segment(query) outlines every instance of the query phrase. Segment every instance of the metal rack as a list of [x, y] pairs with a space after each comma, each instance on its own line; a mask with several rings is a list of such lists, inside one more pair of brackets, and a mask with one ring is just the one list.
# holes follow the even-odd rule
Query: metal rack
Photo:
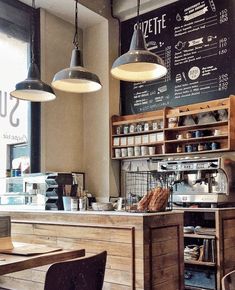
[[172, 186], [173, 182], [172, 177], [169, 173], [160, 173], [156, 171], [126, 171], [124, 175], [124, 183], [125, 205], [125, 211], [134, 211], [140, 212], [136, 208], [136, 206], [143, 196], [149, 193], [153, 189], [158, 187], [168, 189], [170, 190], [169, 198], [166, 206], [165, 211], [172, 210]]

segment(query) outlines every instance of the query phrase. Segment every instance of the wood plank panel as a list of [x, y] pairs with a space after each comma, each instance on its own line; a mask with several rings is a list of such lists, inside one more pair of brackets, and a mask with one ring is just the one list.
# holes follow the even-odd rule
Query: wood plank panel
[[152, 265], [152, 270], [153, 272], [158, 271], [165, 268], [167, 264], [167, 266], [173, 266], [177, 264], [178, 263], [178, 259], [179, 257], [178, 252], [174, 252], [176, 253], [167, 253], [169, 254], [159, 256], [156, 260]]
[[156, 284], [153, 284], [152, 290], [164, 290], [164, 289], [168, 290], [172, 290], [181, 289], [179, 288], [180, 282], [179, 284], [179, 279], [177, 276], [177, 278], [169, 280], [159, 284], [160, 283]]
[[[173, 265], [175, 266], [165, 267], [165, 268], [160, 270], [160, 271], [153, 272], [153, 276], [152, 278], [153, 284], [161, 284], [161, 283], [169, 281], [169, 280], [174, 281], [179, 277], [178, 272], [178, 265]], [[175, 290], [177, 289], [176, 287]]]
[[[75, 246], [79, 248], [85, 248], [87, 256], [95, 254], [104, 250], [108, 252], [105, 277], [104, 289], [109, 290], [147, 290], [154, 289], [150, 283], [149, 252], [152, 250], [154, 262], [152, 271], [156, 272], [160, 272], [164, 269], [164, 275], [170, 278], [167, 285], [176, 282], [172, 280], [176, 271], [172, 264], [175, 259], [177, 253], [175, 244], [179, 244], [177, 231], [173, 227], [183, 228], [183, 214], [178, 212], [173, 212], [159, 213], [151, 215], [108, 215], [84, 214], [64, 213], [31, 213], [27, 214], [21, 213], [13, 213], [14, 220], [12, 233], [15, 240], [28, 242], [53, 244], [65, 248], [70, 248]], [[43, 283], [46, 268], [40, 267], [40, 269], [35, 269], [32, 276], [37, 286]], [[7, 278], [16, 281], [27, 281], [31, 275], [22, 273], [18, 278], [13, 275]], [[162, 275], [157, 276], [155, 272], [153, 282], [157, 285], [168, 282], [159, 279]], [[153, 241], [149, 240], [148, 236], [154, 227]], [[170, 265], [166, 269], [161, 268], [161, 264]], [[27, 286], [24, 282], [25, 290], [31, 289]], [[183, 290], [183, 284], [182, 286], [180, 290]]]
[[86, 239], [94, 239], [102, 241], [106, 241], [124, 243], [131, 243], [131, 233], [130, 229], [111, 229], [107, 228], [87, 227], [62, 226], [39, 225], [34, 225], [34, 234], [36, 235], [45, 236], [68, 237], [72, 238], [79, 239], [83, 238], [85, 235]]
[[224, 220], [223, 224], [224, 228], [224, 237], [227, 238], [235, 238], [235, 219], [227, 219], [229, 220]]
[[167, 241], [176, 238], [178, 233], [177, 232], [177, 227], [175, 226], [167, 226], [162, 228], [157, 228], [153, 230], [152, 229], [151, 235], [152, 243], [155, 243], [161, 241]]
[[175, 239], [171, 239], [166, 241], [161, 241], [157, 243], [154, 243], [152, 247], [152, 256], [154, 257], [167, 254], [171, 252], [175, 252], [176, 250], [176, 246], [177, 240]]

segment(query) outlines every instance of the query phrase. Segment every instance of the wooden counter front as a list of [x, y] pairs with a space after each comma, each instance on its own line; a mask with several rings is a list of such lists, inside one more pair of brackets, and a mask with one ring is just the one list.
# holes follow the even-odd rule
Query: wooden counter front
[[[159, 290], [165, 289], [170, 290], [184, 290], [183, 271], [183, 212], [167, 212], [152, 214], [136, 214], [112, 212], [59, 212], [43, 211], [39, 212], [21, 211], [15, 212], [5, 211], [0, 214], [10, 215], [12, 220], [12, 236], [15, 241], [22, 242], [43, 243], [60, 246], [66, 249], [71, 247], [82, 248], [86, 249], [86, 255], [92, 255], [107, 249], [108, 254], [105, 275], [104, 290], [154, 289]], [[43, 289], [46, 268], [42, 267], [0, 277], [0, 285], [19, 289]]]

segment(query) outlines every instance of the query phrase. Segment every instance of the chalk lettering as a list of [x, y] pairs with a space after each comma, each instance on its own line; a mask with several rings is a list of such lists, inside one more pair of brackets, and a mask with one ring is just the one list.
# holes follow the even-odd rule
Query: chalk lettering
[[[161, 34], [161, 33], [166, 27], [166, 14], [164, 14], [160, 16], [162, 17], [155, 17], [142, 22], [139, 24], [144, 35], [147, 39], [149, 33], [150, 34], [152, 33], [155, 35]], [[135, 30], [138, 24], [136, 23], [134, 26]]]

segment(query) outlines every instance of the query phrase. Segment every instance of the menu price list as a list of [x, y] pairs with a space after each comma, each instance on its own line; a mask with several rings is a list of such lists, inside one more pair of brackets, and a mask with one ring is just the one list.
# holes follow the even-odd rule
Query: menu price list
[[[232, 0], [209, 0], [195, 1], [180, 1], [142, 15], [141, 20], [142, 29], [144, 33], [148, 49], [157, 54], [163, 58], [167, 67], [168, 71], [167, 75], [162, 79], [150, 82], [129, 83], [125, 82], [121, 82], [122, 114], [133, 114], [143, 112], [156, 110], [167, 106], [171, 107], [226, 97], [230, 94], [234, 93], [234, 81], [232, 81], [232, 50], [234, 43], [232, 35], [232, 13], [233, 9], [230, 9]], [[135, 18], [122, 23], [122, 31], [125, 30], [125, 39], [122, 39], [123, 48], [123, 52], [128, 51], [129, 45], [125, 40], [130, 40], [135, 25]], [[152, 25], [157, 21], [159, 21], [158, 25]], [[129, 28], [129, 35], [126, 33]]]

